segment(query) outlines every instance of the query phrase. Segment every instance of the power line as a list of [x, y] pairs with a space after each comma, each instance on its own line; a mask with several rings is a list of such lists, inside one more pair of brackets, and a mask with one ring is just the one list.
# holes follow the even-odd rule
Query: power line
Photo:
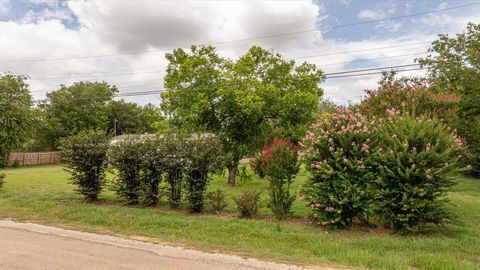
[[[376, 60], [389, 59], [402, 57], [409, 56], [416, 56], [428, 53], [429, 52], [425, 52], [421, 53], [411, 54], [406, 54], [391, 56], [382, 57], [369, 59], [364, 59], [354, 60], [346, 62], [341, 62], [325, 64], [315, 64], [320, 68], [322, 68], [328, 66], [338, 65], [356, 63], [363, 62], [378, 61]], [[309, 63], [317, 63], [321, 61], [319, 61], [312, 61]]]
[[[429, 41], [427, 42], [423, 42], [404, 44], [400, 45], [388, 46], [372, 48], [359, 50], [342, 51], [333, 53], [319, 54], [309, 55], [296, 57], [286, 58], [286, 60], [294, 60], [308, 58], [316, 57], [329, 56], [341, 54], [355, 53], [359, 52], [376, 50], [393, 48], [410, 46], [424, 44], [429, 44], [433, 41]], [[418, 47], [421, 48], [425, 48], [423, 47]]]
[[[368, 20], [360, 22], [320, 27], [320, 28], [296, 31], [281, 33], [239, 39], [208, 43], [209, 42], [203, 42], [212, 45], [221, 45], [256, 40], [273, 38], [306, 33], [317, 32], [322, 30], [343, 28], [355, 26], [401, 19], [425, 15], [463, 8], [480, 4], [480, 2], [472, 2], [472, 3], [439, 9], [426, 11], [398, 16], [389, 17], [382, 19]], [[6, 59], [0, 60], [0, 62], [31, 62], [54, 61], [67, 60], [74, 59], [95, 58], [116, 56], [125, 55], [149, 53], [170, 51], [179, 47], [169, 47], [165, 48], [153, 50], [135, 51], [119, 53], [102, 54], [94, 55], [77, 56], [53, 58], [25, 59]], [[189, 46], [180, 46], [184, 48]]]
[[[392, 70], [395, 68], [400, 68], [413, 66], [417, 66], [420, 64], [410, 64], [406, 65], [401, 65], [384, 67], [364, 69], [353, 70], [349, 71], [333, 73], [325, 73], [325, 79], [333, 79], [353, 77], [381, 74], [383, 73], [383, 71], [388, 69]], [[114, 95], [115, 98], [128, 97], [142, 96], [151, 95], [157, 95], [163, 92], [173, 91], [172, 90], [164, 89], [157, 90], [150, 90], [129, 92], [125, 92]], [[403, 69], [395, 70], [395, 72], [404, 72], [408, 71], [423, 70], [427, 68], [419, 67], [417, 68]], [[46, 99], [41, 100], [37, 100], [34, 102], [40, 103], [38, 102], [46, 101]], [[368, 71], [375, 71], [376, 72], [372, 72], [362, 73]], [[376, 70], [382, 70], [381, 72]], [[361, 74], [355, 74], [359, 72]]]
[[[353, 77], [370, 75], [381, 74], [384, 72], [378, 72], [379, 71], [375, 72], [366, 73], [358, 74], [353, 74], [334, 76], [330, 77], [326, 77], [326, 79], [333, 79], [340, 78]], [[403, 69], [399, 70], [395, 70], [395, 72], [403, 72], [408, 71], [423, 70], [427, 68], [417, 67], [419, 68]]]
[[326, 73], [325, 76], [337, 75], [342, 74], [355, 73], [367, 71], [377, 70], [381, 70], [397, 68], [408, 67], [416, 66], [420, 66], [420, 64], [406, 64], [404, 65], [399, 65], [383, 67], [375, 68], [371, 68], [354, 70], [339, 72], [330, 73]]
[[[81, 75], [66, 76], [50, 77], [30, 77], [30, 79], [40, 80], [63, 79], [87, 78], [106, 77], [128, 76], [131, 75], [154, 74], [161, 74], [167, 72], [164, 70], [155, 70], [151, 71], [132, 72], [124, 73], [119, 73], [103, 74]], [[405, 54], [390, 56], [375, 58], [367, 59], [363, 59], [348, 61], [324, 64], [317, 64], [320, 68], [328, 66], [347, 64], [354, 63], [374, 61], [379, 60], [397, 58], [407, 56], [415, 56], [427, 53], [426, 51], [422, 53], [410, 54]], [[323, 60], [319, 60], [317, 61], [311, 61], [308, 63], [317, 63]]]

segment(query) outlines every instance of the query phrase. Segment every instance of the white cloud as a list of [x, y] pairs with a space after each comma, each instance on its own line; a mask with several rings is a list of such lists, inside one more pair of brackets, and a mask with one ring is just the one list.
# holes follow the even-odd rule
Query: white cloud
[[379, 23], [374, 27], [378, 28], [382, 28], [387, 30], [391, 32], [395, 32], [401, 28], [402, 24], [402, 22], [394, 21], [383, 21]]
[[10, 10], [10, 0], [0, 0], [0, 14], [7, 14]]
[[[162, 89], [164, 73], [152, 71], [164, 71], [166, 64], [163, 51], [152, 53], [52, 61], [6, 62], [1, 60], [59, 58], [74, 56], [109, 54], [143, 50], [156, 50], [166, 47], [177, 47], [197, 43], [219, 42], [317, 28], [327, 15], [323, 7], [304, 1], [279, 2], [275, 1], [247, 2], [235, 1], [212, 2], [196, 1], [121, 1], [113, 3], [109, 1], [70, 1], [66, 4], [69, 11], [59, 6], [26, 14], [21, 21], [0, 21], [2, 40], [0, 45], [0, 70], [30, 75], [35, 98], [43, 98], [45, 91], [57, 90], [60, 83], [69, 84], [82, 79], [101, 80], [118, 85], [121, 92]], [[244, 53], [247, 48], [254, 44], [274, 49], [287, 57], [294, 57], [351, 51], [340, 54], [299, 59], [317, 64], [326, 72], [335, 72], [360, 68], [363, 63], [375, 67], [412, 63], [413, 54], [425, 52], [427, 45], [366, 51], [361, 50], [433, 40], [436, 32], [449, 32], [461, 30], [467, 20], [479, 22], [479, 12], [472, 10], [470, 14], [453, 17], [450, 21], [445, 18], [424, 17], [431, 20], [422, 23], [448, 22], [447, 28], [427, 30], [415, 29], [409, 34], [391, 38], [378, 37], [365, 40], [349, 41], [323, 38], [319, 31], [293, 35], [217, 45], [217, 49], [225, 57], [235, 57]], [[375, 87], [380, 75], [329, 80], [323, 85], [327, 96], [336, 102], [345, 104], [348, 100], [359, 101], [365, 88]], [[130, 97], [129, 99], [140, 103], [159, 102], [155, 96]], [[73, 16], [79, 19], [80, 25], [73, 30], [63, 24]], [[384, 15], [363, 13], [362, 17], [372, 19], [390, 15], [392, 9], [383, 11]], [[386, 23], [377, 25], [391, 31], [397, 31], [401, 24]], [[137, 73], [125, 76], [83, 77], [79, 75], [98, 75], [119, 73]], [[45, 77], [69, 77], [75, 78], [41, 79]]]
[[361, 10], [358, 15], [358, 18], [366, 20], [372, 20], [383, 19], [386, 17], [386, 13], [383, 11], [379, 10], [363, 9], [365, 10]]
[[[145, 1], [137, 2], [133, 1], [117, 2], [113, 5], [108, 1], [85, 1], [79, 2], [71, 1], [69, 6], [78, 18], [81, 24], [97, 34], [101, 41], [117, 45], [121, 50], [141, 50], [150, 47], [175, 47], [188, 45], [194, 43], [206, 43], [242, 39], [246, 37], [267, 35], [315, 28], [320, 7], [310, 2], [285, 2], [269, 1], [255, 2], [225, 1], [221, 2], [183, 1], [166, 1], [161, 3], [154, 1]], [[315, 35], [302, 34], [294, 38], [278, 38], [272, 41], [266, 40], [262, 42], [268, 46], [289, 45], [300, 42], [311, 42], [316, 39]]]
[[65, 9], [48, 9], [48, 8], [40, 11], [36, 11], [30, 10], [19, 20], [22, 23], [33, 23], [38, 21], [55, 20], [62, 20], [69, 21], [73, 20], [72, 14], [69, 10]]
[[443, 2], [439, 4], [437, 8], [440, 9], [444, 9], [448, 7], [448, 3], [447, 2]]

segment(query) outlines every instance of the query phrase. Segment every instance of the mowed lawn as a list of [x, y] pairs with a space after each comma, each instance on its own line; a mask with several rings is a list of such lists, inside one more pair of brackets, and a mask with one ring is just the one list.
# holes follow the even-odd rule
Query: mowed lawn
[[[480, 180], [458, 177], [458, 184], [450, 195], [452, 202], [451, 207], [457, 216], [455, 223], [439, 228], [433, 227], [426, 233], [413, 236], [401, 236], [381, 228], [372, 229], [360, 228], [336, 231], [311, 226], [299, 219], [307, 215], [309, 209], [298, 200], [294, 206], [295, 218], [284, 223], [276, 223], [270, 220], [268, 209], [264, 208], [259, 212], [263, 217], [252, 220], [235, 219], [235, 207], [231, 199], [226, 213], [217, 216], [213, 214], [192, 215], [184, 212], [168, 210], [165, 200], [159, 207], [153, 208], [127, 207], [110, 191], [104, 191], [98, 204], [89, 204], [83, 203], [80, 196], [74, 192], [74, 187], [68, 183], [68, 173], [59, 166], [36, 167], [6, 169], [6, 182], [0, 193], [0, 218], [8, 218], [23, 221], [29, 221], [95, 232], [119, 235], [151, 241], [168, 242], [210, 251], [221, 251], [272, 260], [311, 265], [340, 265], [379, 269], [480, 269]], [[267, 198], [266, 181], [254, 177], [250, 181], [238, 182], [238, 187], [230, 188], [225, 186], [227, 176], [215, 176], [209, 189], [221, 188], [232, 194], [248, 189], [263, 190], [264, 198]], [[306, 176], [303, 171], [298, 177], [296, 187], [305, 181]]]

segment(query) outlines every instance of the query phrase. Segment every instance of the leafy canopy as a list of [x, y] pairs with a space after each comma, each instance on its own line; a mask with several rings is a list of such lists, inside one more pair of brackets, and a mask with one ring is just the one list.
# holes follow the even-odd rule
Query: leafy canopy
[[118, 90], [115, 86], [111, 86], [104, 82], [77, 82], [70, 86], [62, 85], [59, 90], [47, 94], [48, 101], [41, 106], [45, 116], [45, 125], [44, 138], [50, 145], [55, 146], [58, 139], [87, 130], [106, 130], [108, 122], [109, 110], [109, 104]]
[[418, 59], [418, 62], [424, 66], [429, 67], [429, 76], [438, 84], [443, 86], [444, 90], [456, 93], [460, 92], [465, 84], [465, 80], [471, 78], [475, 73], [478, 83], [480, 71], [480, 24], [469, 23], [465, 31], [451, 38], [448, 34], [441, 34], [437, 40], [432, 43], [432, 46], [429, 50], [432, 54], [425, 58]]
[[165, 112], [173, 117], [173, 123], [184, 128], [214, 133], [220, 140], [227, 156], [227, 167], [236, 168], [241, 157], [250, 154], [263, 145], [266, 137], [274, 129], [280, 130], [282, 136], [295, 141], [299, 141], [310, 124], [314, 119], [319, 99], [323, 92], [319, 85], [323, 78], [323, 73], [313, 65], [305, 63], [296, 66], [294, 61], [288, 61], [270, 51], [254, 46], [236, 61], [229, 60], [221, 57], [212, 46], [192, 46], [189, 53], [179, 48], [166, 55], [169, 62], [165, 79], [166, 92], [162, 93], [162, 106]]
[[20, 146], [28, 137], [29, 132], [34, 121], [35, 114], [32, 108], [32, 99], [29, 90], [29, 86], [25, 81], [28, 77], [21, 75], [7, 74], [0, 75], [0, 167], [5, 166], [5, 158], [12, 149]]

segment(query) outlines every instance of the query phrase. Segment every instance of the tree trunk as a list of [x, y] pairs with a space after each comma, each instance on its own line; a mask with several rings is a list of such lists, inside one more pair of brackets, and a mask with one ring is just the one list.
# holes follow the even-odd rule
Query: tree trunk
[[232, 187], [235, 186], [236, 174], [237, 176], [239, 161], [237, 160], [235, 161], [234, 161], [227, 167], [229, 172], [228, 177], [228, 186]]

